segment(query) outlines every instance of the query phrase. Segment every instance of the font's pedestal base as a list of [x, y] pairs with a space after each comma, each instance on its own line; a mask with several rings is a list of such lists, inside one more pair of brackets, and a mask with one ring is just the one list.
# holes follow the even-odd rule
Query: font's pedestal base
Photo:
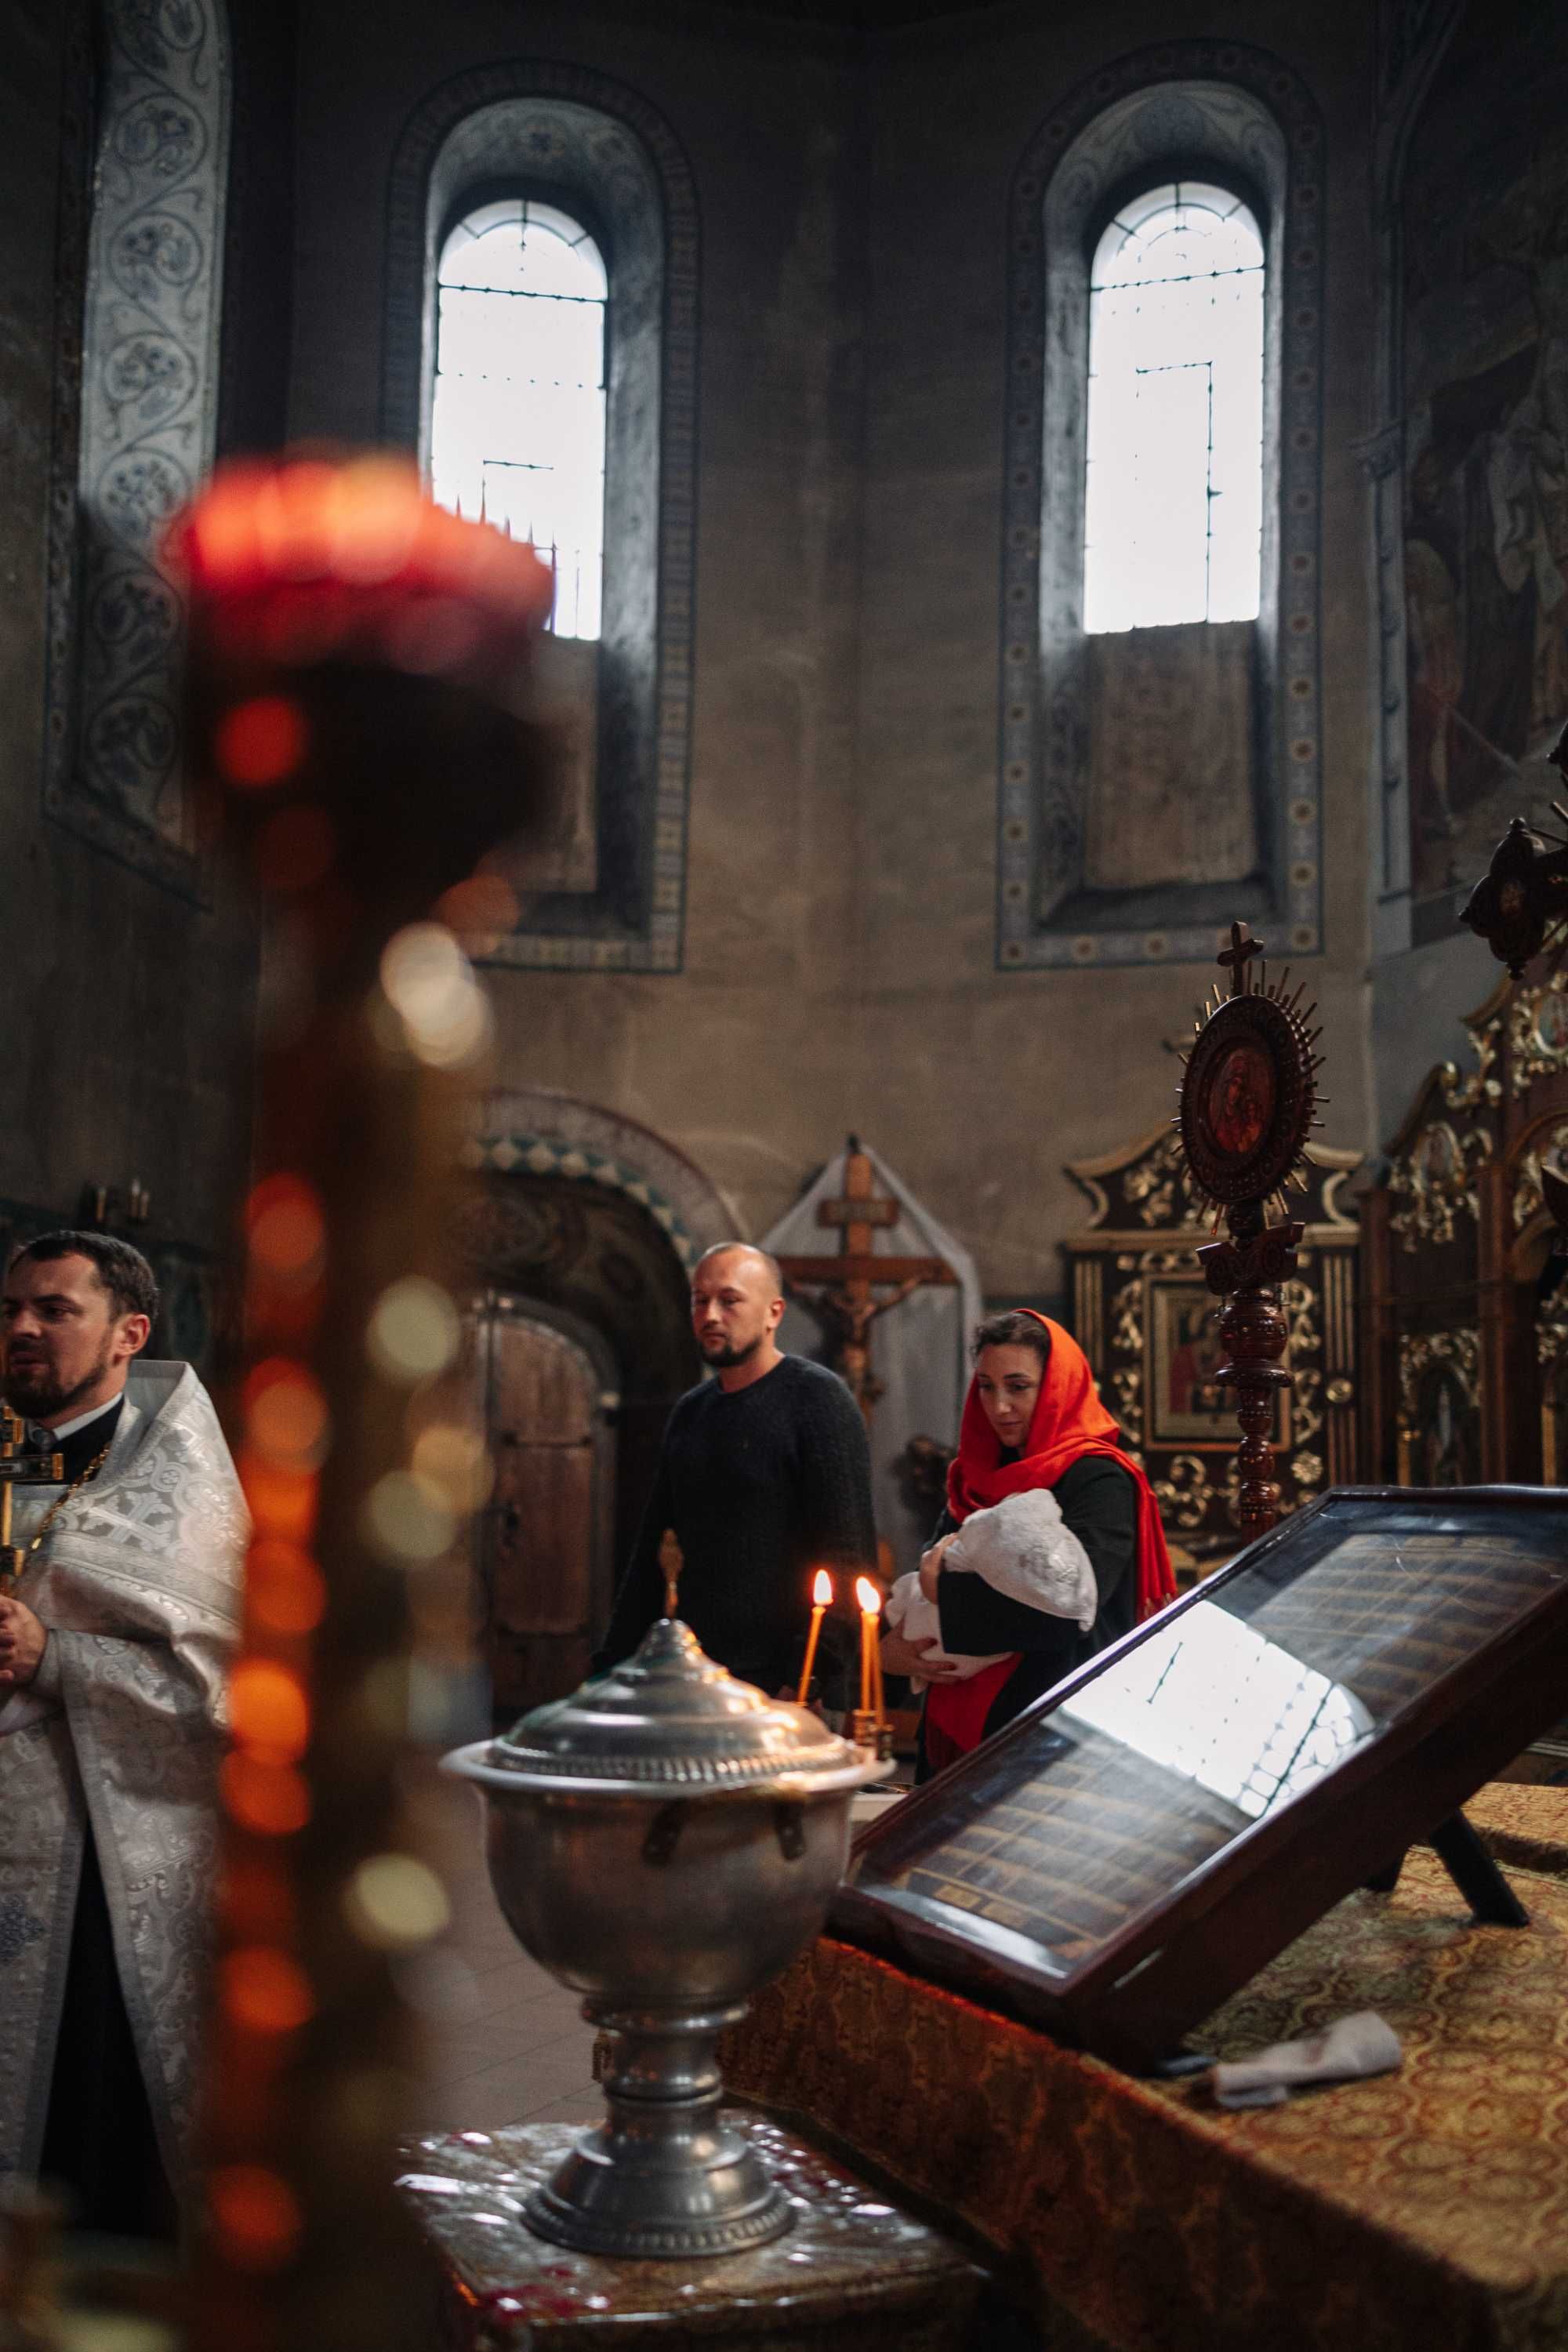
[[685, 2346], [697, 2336], [715, 2352], [743, 2344], [764, 2352], [962, 2352], [985, 2278], [959, 2244], [896, 2207], [843, 2168], [762, 2116], [727, 2106], [716, 2119], [721, 2131], [734, 2134], [778, 2191], [790, 2221], [786, 2232], [752, 2250], [689, 2260], [611, 2258], [544, 2242], [524, 2218], [534, 2199], [584, 2143], [580, 2126], [529, 2125], [425, 2139], [410, 2148], [401, 2187], [438, 2268], [439, 2316], [434, 2342], [455, 2352], [599, 2352]]
[[538, 2235], [573, 2250], [633, 2260], [689, 2260], [738, 2253], [769, 2242], [790, 2229], [794, 2210], [745, 2134], [721, 2114], [722, 2080], [713, 2054], [718, 2032], [744, 2017], [744, 2004], [675, 2015], [616, 2010], [589, 2000], [583, 2014], [600, 2028], [607, 2055], [601, 2077], [607, 2108], [604, 2124], [582, 2136], [566, 2158], [525, 2200], [525, 2219]]

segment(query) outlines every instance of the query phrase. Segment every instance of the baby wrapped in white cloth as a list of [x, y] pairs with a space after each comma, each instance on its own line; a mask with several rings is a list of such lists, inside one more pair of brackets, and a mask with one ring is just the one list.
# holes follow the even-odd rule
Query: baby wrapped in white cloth
[[[1054, 1494], [1041, 1487], [1024, 1491], [970, 1515], [946, 1546], [942, 1563], [945, 1570], [979, 1574], [992, 1588], [1049, 1615], [1074, 1620], [1083, 1633], [1090, 1629], [1098, 1610], [1098, 1592], [1089, 1559], [1079, 1538], [1066, 1527]], [[927, 1654], [930, 1664], [952, 1664], [964, 1680], [1009, 1653], [983, 1656], [947, 1654], [941, 1648], [939, 1609], [921, 1594], [918, 1573], [909, 1572], [895, 1580], [884, 1608], [886, 1624], [912, 1643], [935, 1637], [940, 1646]], [[924, 1690], [926, 1677], [910, 1676], [912, 1690]]]

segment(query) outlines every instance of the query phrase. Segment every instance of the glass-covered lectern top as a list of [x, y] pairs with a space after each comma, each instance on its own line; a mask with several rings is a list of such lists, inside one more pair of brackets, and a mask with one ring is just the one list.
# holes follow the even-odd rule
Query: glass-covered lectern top
[[1440, 1717], [1504, 1642], [1536, 1624], [1542, 1638], [1568, 1642], [1568, 1499], [1478, 1488], [1445, 1497], [1349, 1490], [1331, 1496], [1263, 1539], [1184, 1603], [1179, 1603], [884, 1821], [860, 1842], [851, 1871], [848, 1915], [865, 1919], [865, 1899], [947, 1934], [971, 1935], [991, 1963], [1016, 1963], [1036, 1982], [1072, 1982], [1278, 1815], [1380, 1745], [1425, 1709]]

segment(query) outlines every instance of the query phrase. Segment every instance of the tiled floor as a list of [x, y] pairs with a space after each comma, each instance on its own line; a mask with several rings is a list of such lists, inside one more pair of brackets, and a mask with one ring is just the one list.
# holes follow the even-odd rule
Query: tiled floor
[[593, 2030], [582, 2021], [577, 2001], [522, 1952], [497, 1907], [485, 1866], [480, 1811], [474, 1794], [447, 1782], [433, 1799], [441, 1853], [455, 1916], [442, 1956], [439, 1992], [429, 2031], [429, 2055], [421, 2129], [481, 2129], [527, 2120], [594, 2121], [602, 2112], [602, 2099], [592, 2080]]

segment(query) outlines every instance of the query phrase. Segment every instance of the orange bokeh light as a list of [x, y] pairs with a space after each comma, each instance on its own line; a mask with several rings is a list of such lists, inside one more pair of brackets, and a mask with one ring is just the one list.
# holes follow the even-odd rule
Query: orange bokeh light
[[312, 1987], [302, 1968], [289, 1954], [273, 1947], [254, 1944], [230, 1952], [221, 1961], [219, 1972], [220, 1998], [228, 2015], [242, 2026], [257, 2033], [277, 2033], [296, 2031], [307, 2022], [316, 2010]]
[[219, 765], [233, 782], [251, 789], [279, 783], [298, 768], [307, 747], [308, 730], [300, 707], [287, 696], [263, 696], [247, 700], [228, 710], [216, 729], [215, 750]]
[[215, 478], [192, 512], [189, 556], [195, 567], [216, 576], [227, 575], [254, 562], [253, 485], [260, 470], [253, 465], [234, 467]]
[[310, 1707], [300, 1678], [288, 1667], [269, 1660], [255, 1657], [241, 1660], [230, 1682], [230, 1716], [235, 1739], [264, 1763], [289, 1764], [302, 1755], [310, 1738]]
[[879, 1615], [882, 1604], [880, 1595], [876, 1586], [864, 1577], [858, 1577], [855, 1587], [857, 1602], [861, 1612], [867, 1615]]
[[835, 1594], [833, 1582], [830, 1574], [825, 1570], [818, 1570], [814, 1580], [813, 1590], [813, 1601], [815, 1606], [826, 1609], [833, 1604]]
[[502, 876], [480, 872], [453, 885], [437, 900], [434, 911], [438, 919], [461, 937], [489, 936], [510, 932], [519, 921], [520, 908], [517, 893]]
[[274, 1538], [264, 1538], [252, 1543], [247, 1564], [247, 1605], [254, 1622], [268, 1632], [286, 1635], [304, 1635], [320, 1623], [326, 1603], [326, 1584], [318, 1563], [301, 1546]]
[[326, 1228], [321, 1202], [313, 1188], [299, 1176], [281, 1173], [264, 1178], [253, 1190], [247, 1203], [246, 1218], [251, 1259], [273, 1276], [298, 1278], [312, 1271], [325, 1248]]
[[310, 1818], [310, 1792], [302, 1776], [289, 1766], [272, 1763], [236, 1751], [226, 1758], [220, 1773], [223, 1801], [230, 1816], [243, 1827], [265, 1836], [288, 1836], [302, 1829]]
[[236, 1465], [257, 1535], [306, 1544], [314, 1533], [319, 1481], [312, 1472], [287, 1468], [242, 1446]]
[[299, 2203], [288, 2183], [278, 2174], [259, 2166], [233, 2165], [216, 2168], [207, 2178], [206, 2193], [214, 2224], [226, 2255], [239, 2268], [264, 2272], [278, 2269], [289, 2258], [301, 2234], [302, 2220]]
[[251, 1370], [244, 1383], [243, 1401], [247, 1440], [260, 1454], [283, 1467], [296, 1468], [313, 1466], [324, 1447], [329, 1423], [326, 1403], [318, 1382], [304, 1366], [283, 1357], [267, 1358]]

